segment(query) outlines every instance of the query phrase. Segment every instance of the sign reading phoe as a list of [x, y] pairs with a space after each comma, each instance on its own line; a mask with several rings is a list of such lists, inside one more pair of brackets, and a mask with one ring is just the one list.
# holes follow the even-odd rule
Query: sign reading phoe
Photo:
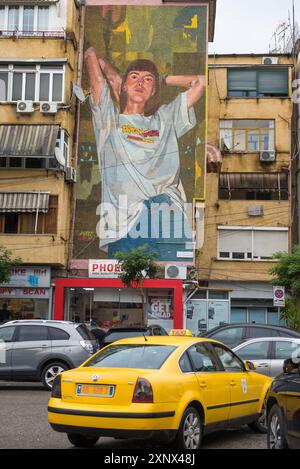
[[277, 286], [273, 287], [273, 305], [277, 307], [284, 307], [285, 305], [285, 288], [281, 286]]
[[117, 260], [89, 260], [89, 278], [118, 278], [118, 277], [122, 271], [120, 265]]

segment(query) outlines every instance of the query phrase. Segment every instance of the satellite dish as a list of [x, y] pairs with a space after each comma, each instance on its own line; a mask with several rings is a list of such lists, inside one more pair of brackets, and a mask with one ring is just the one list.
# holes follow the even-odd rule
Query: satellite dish
[[86, 97], [82, 89], [79, 85], [74, 84], [73, 87], [73, 92], [77, 98], [78, 98], [80, 102], [84, 102], [86, 99]]
[[65, 166], [65, 160], [62, 150], [58, 147], [56, 147], [55, 150], [55, 157], [58, 162], [61, 166]]

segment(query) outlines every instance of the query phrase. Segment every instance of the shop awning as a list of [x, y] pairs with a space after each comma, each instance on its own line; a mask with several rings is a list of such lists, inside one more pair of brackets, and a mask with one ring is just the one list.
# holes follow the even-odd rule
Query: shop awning
[[40, 157], [50, 158], [54, 157], [56, 142], [59, 129], [59, 126], [55, 125], [0, 125], [0, 156], [7, 157]]
[[0, 192], [0, 213], [15, 212], [40, 212], [47, 213], [49, 206], [49, 200], [50, 192]]
[[252, 190], [269, 191], [288, 190], [288, 173], [221, 173], [220, 176], [220, 189], [234, 190], [243, 189]]

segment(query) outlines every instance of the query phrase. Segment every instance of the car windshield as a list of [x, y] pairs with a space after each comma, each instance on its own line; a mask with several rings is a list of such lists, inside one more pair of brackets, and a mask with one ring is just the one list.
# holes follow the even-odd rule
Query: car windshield
[[108, 333], [104, 339], [104, 343], [109, 343], [126, 338], [136, 337], [145, 335], [149, 335], [148, 331], [146, 330], [144, 331], [138, 330], [134, 331], [114, 331], [110, 333]]
[[119, 345], [112, 345], [101, 351], [85, 364], [86, 367], [103, 367], [120, 368], [143, 369], [160, 369], [161, 367], [170, 355], [176, 348], [175, 346], [155, 345], [145, 345], [143, 344], [139, 345], [131, 344], [125, 345], [121, 344]]

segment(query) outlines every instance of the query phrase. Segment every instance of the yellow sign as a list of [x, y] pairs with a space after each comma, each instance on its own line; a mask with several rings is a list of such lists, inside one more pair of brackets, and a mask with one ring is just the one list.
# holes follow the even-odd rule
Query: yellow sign
[[192, 334], [190, 330], [186, 329], [174, 329], [172, 330], [171, 330], [169, 335], [172, 336], [179, 336], [192, 337]]

